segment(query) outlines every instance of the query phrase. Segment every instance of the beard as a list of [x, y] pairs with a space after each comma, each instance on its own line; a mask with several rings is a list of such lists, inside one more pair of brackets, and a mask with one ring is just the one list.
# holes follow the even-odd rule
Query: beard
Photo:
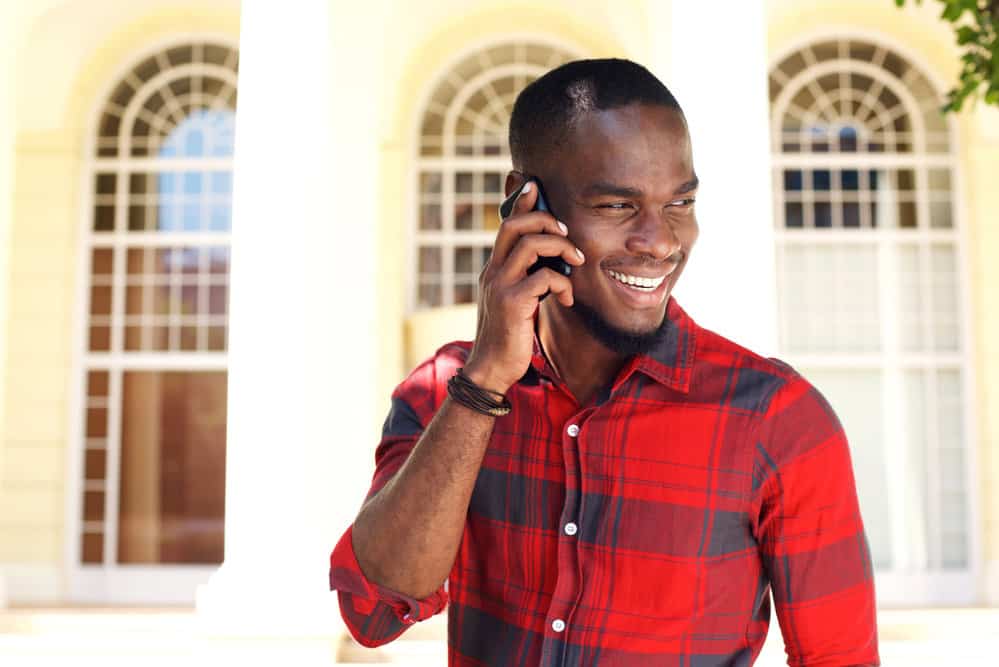
[[600, 313], [577, 298], [571, 310], [576, 313], [586, 329], [594, 338], [611, 351], [624, 356], [630, 356], [644, 353], [666, 340], [669, 334], [670, 323], [664, 311], [662, 322], [655, 328], [645, 332], [634, 332], [622, 329], [611, 324]]

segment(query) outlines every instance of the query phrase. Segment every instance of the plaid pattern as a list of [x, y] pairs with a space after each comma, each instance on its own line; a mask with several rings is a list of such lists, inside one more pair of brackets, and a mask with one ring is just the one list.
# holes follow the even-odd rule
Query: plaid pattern
[[[369, 647], [393, 640], [411, 624], [449, 607], [449, 665], [552, 665], [746, 667], [758, 656], [769, 626], [771, 591], [792, 666], [879, 665], [871, 561], [859, 512], [848, 446], [838, 420], [822, 396], [788, 366], [756, 355], [696, 325], [672, 299], [666, 313], [673, 326], [663, 346], [633, 358], [594, 403], [581, 409], [557, 379], [538, 348], [528, 373], [508, 394], [513, 412], [497, 420], [470, 503], [464, 536], [447, 586], [425, 600], [414, 600], [379, 587], [366, 579], [355, 560], [349, 529], [331, 554], [331, 588], [338, 589], [342, 614], [353, 636]], [[375, 494], [398, 470], [446, 395], [446, 382], [468, 355], [469, 343], [446, 345], [398, 386], [376, 456], [377, 467], [370, 493]]]

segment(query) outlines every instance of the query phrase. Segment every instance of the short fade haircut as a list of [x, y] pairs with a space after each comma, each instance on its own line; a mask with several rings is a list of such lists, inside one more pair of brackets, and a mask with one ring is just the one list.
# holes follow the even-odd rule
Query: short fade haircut
[[622, 59], [589, 59], [569, 62], [544, 74], [521, 91], [515, 102], [510, 121], [509, 142], [514, 169], [524, 170], [526, 165], [536, 163], [535, 157], [542, 151], [548, 151], [561, 145], [569, 132], [584, 115], [595, 110], [610, 110], [635, 103], [667, 107], [682, 114], [682, 109], [675, 98], [662, 82], [644, 67], [631, 61]]

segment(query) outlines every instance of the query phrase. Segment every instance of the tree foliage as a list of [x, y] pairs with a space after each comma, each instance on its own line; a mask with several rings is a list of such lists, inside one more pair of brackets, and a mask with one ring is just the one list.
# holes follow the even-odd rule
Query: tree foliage
[[[999, 0], [936, 0], [943, 5], [942, 19], [951, 23], [955, 30], [957, 44], [963, 48], [961, 58], [962, 68], [957, 85], [947, 93], [947, 102], [943, 108], [943, 112], [959, 112], [968, 100], [983, 99], [988, 104], [999, 106]], [[896, 6], [903, 7], [907, 0], [895, 0]], [[923, 0], [914, 0], [921, 5]]]

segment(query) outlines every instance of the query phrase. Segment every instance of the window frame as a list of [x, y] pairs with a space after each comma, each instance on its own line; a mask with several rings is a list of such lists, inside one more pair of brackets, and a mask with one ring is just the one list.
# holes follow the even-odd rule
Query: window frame
[[[204, 247], [223, 245], [231, 249], [231, 232], [139, 232], [127, 230], [128, 187], [122, 187], [120, 178], [134, 173], [154, 175], [165, 167], [175, 170], [232, 170], [233, 157], [183, 158], [136, 157], [122, 153], [112, 157], [99, 156], [102, 117], [116, 89], [141, 62], [172, 49], [205, 45], [223, 47], [236, 55], [238, 65], [239, 43], [232, 35], [215, 32], [187, 32], [145, 42], [142, 48], [125, 55], [93, 99], [93, 106], [83, 130], [80, 191], [79, 236], [76, 242], [75, 296], [72, 315], [73, 341], [70, 368], [70, 398], [68, 408], [68, 447], [63, 558], [67, 572], [68, 597], [72, 602], [112, 604], [192, 604], [197, 587], [205, 583], [219, 565], [127, 564], [117, 563], [117, 545], [120, 478], [122, 386], [126, 371], [228, 371], [228, 351], [179, 350], [124, 352], [124, 311], [112, 305], [109, 352], [91, 352], [89, 348], [91, 269], [92, 249], [109, 247], [115, 257], [111, 275], [113, 299], [123, 299], [127, 271], [126, 254], [129, 246], [142, 248], [187, 246]], [[103, 527], [104, 531], [103, 563], [84, 564], [81, 543], [86, 523], [82, 517], [87, 436], [84, 422], [88, 408], [87, 375], [94, 370], [108, 371], [107, 421]], [[96, 199], [95, 176], [105, 171], [115, 171], [120, 183], [115, 192], [115, 231], [96, 233], [93, 228]], [[144, 90], [157, 90], [167, 72], [216, 73], [238, 90], [235, 69], [202, 61], [165, 68], [136, 89], [131, 99], [141, 99]], [[123, 122], [116, 135], [127, 146], [126, 134], [129, 130]]]
[[[967, 216], [958, 130], [953, 118], [944, 118], [949, 146], [948, 152], [928, 153], [925, 149], [926, 136], [920, 113], [912, 113], [913, 150], [908, 153], [838, 153], [783, 153], [781, 132], [783, 110], [779, 104], [782, 96], [790, 100], [791, 83], [798, 77], [817, 78], [818, 74], [808, 68], [821, 67], [823, 72], [856, 71], [835, 68], [839, 60], [811, 63], [785, 83], [781, 92], [770, 105], [771, 149], [775, 203], [775, 241], [779, 255], [787, 240], [807, 245], [815, 241], [843, 243], [873, 243], [879, 259], [879, 303], [895, 303], [898, 276], [892, 272], [895, 252], [907, 241], [915, 242], [924, 260], [935, 240], [954, 244], [957, 288], [957, 313], [962, 329], [957, 354], [932, 352], [924, 356], [935, 364], [917, 363], [911, 368], [926, 370], [957, 368], [962, 374], [962, 424], [965, 449], [964, 470], [967, 493], [968, 564], [964, 570], [930, 569], [906, 549], [905, 502], [905, 479], [901, 477], [888, 485], [893, 508], [891, 533], [893, 568], [875, 572], [880, 606], [964, 605], [976, 602], [983, 574], [981, 496], [976, 470], [980, 444], [976, 420], [978, 397], [974, 363], [974, 339], [967, 240]], [[929, 221], [929, 188], [925, 176], [930, 167], [947, 168], [951, 173], [952, 229], [785, 229], [783, 225], [783, 169], [904, 168], [916, 169], [915, 193], [919, 219]], [[898, 308], [879, 307], [882, 342], [897, 341], [873, 354], [848, 355], [786, 353], [787, 332], [780, 318], [781, 355], [800, 368], [869, 368], [883, 371], [882, 396], [886, 410], [885, 434], [904, 424], [904, 394], [901, 390], [902, 375], [908, 368], [899, 357], [911, 360], [919, 355], [902, 351], [898, 336]], [[895, 52], [938, 93], [947, 87], [922, 57], [889, 35], [847, 27], [831, 27], [803, 34], [770, 55], [767, 73], [802, 49], [823, 42], [865, 42]], [[905, 441], [899, 436], [886, 449], [886, 470], [906, 465]], [[909, 110], [922, 110], [919, 102], [906, 86], [892, 90]], [[891, 75], [868, 64], [869, 71], [884, 79]]]

